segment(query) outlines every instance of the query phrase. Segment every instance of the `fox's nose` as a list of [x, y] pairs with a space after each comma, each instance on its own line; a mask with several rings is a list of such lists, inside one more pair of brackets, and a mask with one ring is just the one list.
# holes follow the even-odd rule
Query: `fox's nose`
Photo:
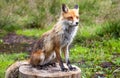
[[78, 22], [76, 22], [76, 25], [78, 25]]

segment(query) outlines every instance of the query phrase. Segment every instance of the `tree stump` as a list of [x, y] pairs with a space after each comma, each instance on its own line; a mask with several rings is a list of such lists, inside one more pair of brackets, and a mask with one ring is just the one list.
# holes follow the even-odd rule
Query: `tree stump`
[[[72, 65], [72, 66], [77, 68], [78, 69], [74, 71], [70, 71], [68, 70], [67, 72], [63, 72], [61, 71], [58, 63], [57, 62], [56, 67], [54, 67], [52, 66], [47, 68], [46, 70], [34, 68], [29, 65], [26, 65], [20, 66], [19, 71], [19, 78], [80, 78], [81, 74], [81, 72], [80, 68], [76, 67], [78, 66]], [[67, 68], [66, 64], [64, 64], [66, 68]]]

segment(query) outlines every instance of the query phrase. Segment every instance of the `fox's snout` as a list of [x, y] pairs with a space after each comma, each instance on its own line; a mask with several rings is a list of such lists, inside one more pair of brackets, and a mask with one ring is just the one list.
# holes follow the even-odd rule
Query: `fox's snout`
[[76, 23], [72, 25], [76, 26], [80, 23], [79, 22], [74, 22]]
[[72, 20], [67, 20], [69, 25], [72, 26], [77, 26], [79, 23], [79, 19], [75, 18]]

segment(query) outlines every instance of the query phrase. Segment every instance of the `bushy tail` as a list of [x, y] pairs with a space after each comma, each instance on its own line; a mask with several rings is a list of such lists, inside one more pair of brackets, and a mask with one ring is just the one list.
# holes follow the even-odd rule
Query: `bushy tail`
[[28, 65], [29, 64], [29, 60], [26, 60], [22, 61], [18, 61], [16, 62], [10, 66], [8, 68], [5, 73], [5, 78], [18, 78], [19, 72], [19, 67], [23, 65]]

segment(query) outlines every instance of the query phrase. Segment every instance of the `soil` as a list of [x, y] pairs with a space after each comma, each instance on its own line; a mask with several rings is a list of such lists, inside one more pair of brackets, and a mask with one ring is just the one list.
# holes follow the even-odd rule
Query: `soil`
[[103, 62], [99, 65], [104, 68], [109, 68], [115, 65], [111, 62]]
[[15, 33], [8, 33], [8, 34], [4, 36], [1, 40], [2, 40], [2, 43], [0, 43], [0, 54], [1, 52], [4, 53], [9, 53], [18, 52], [16, 53], [23, 52], [31, 52], [33, 46], [36, 40], [35, 38], [31, 37], [27, 37], [22, 35], [18, 35]]

